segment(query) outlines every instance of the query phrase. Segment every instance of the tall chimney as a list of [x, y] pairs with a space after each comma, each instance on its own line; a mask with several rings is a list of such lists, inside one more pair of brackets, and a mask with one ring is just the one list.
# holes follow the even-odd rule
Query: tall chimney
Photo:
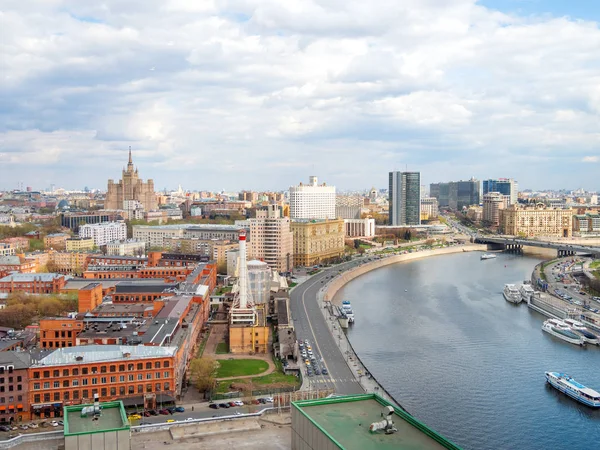
[[246, 231], [242, 229], [239, 233], [239, 257], [240, 259], [238, 273], [239, 271], [239, 309], [246, 309], [248, 300], [247, 297], [247, 271], [246, 248]]

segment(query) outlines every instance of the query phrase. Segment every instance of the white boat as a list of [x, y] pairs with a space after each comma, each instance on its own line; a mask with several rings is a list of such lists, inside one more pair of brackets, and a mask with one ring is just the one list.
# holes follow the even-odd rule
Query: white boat
[[497, 255], [489, 253], [484, 253], [486, 254], [481, 255], [480, 259], [483, 260], [492, 259], [497, 257]]
[[533, 296], [535, 291], [531, 285], [531, 284], [524, 283], [519, 289], [520, 294], [523, 301], [528, 302]]
[[346, 316], [348, 318], [348, 322], [350, 323], [354, 323], [354, 316], [350, 301], [346, 300], [342, 302], [342, 311]]
[[581, 403], [594, 408], [600, 408], [600, 393], [579, 383], [567, 374], [556, 372], [545, 372], [546, 379], [549, 384], [558, 390], [573, 398]]
[[514, 284], [506, 284], [503, 291], [504, 298], [509, 302], [516, 304], [520, 303], [522, 300], [521, 293], [519, 292], [519, 288]]
[[558, 338], [570, 343], [581, 346], [585, 345], [584, 339], [579, 335], [570, 329], [571, 328], [560, 320], [556, 319], [548, 319], [543, 323], [542, 330]]
[[579, 335], [588, 343], [600, 346], [600, 336], [593, 333], [587, 328], [585, 326], [582, 322], [577, 321], [573, 319], [563, 319], [563, 323], [570, 327], [572, 331]]

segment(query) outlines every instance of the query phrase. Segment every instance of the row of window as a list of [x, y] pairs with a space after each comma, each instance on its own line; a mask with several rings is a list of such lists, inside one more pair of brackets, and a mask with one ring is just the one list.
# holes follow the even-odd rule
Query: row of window
[[[16, 400], [14, 400], [14, 396], [10, 396], [9, 398], [8, 396], [8, 403], [12, 403]], [[6, 403], [6, 398], [4, 397], [0, 397], [0, 404], [2, 404]], [[22, 395], [18, 395], [17, 398], [17, 402], [21, 402], [23, 401], [23, 397]]]
[[59, 392], [39, 394], [35, 394], [33, 402], [35, 403], [55, 401], [66, 401], [92, 398], [94, 394], [98, 394], [104, 399], [109, 396], [113, 397], [117, 396], [117, 392], [120, 397], [128, 395], [140, 394], [154, 392], [159, 392], [163, 390], [168, 392], [170, 389], [170, 383], [166, 382], [163, 384], [159, 383], [146, 385], [140, 384], [136, 386], [131, 385], [126, 388], [125, 386], [106, 388], [87, 390], [89, 389], [82, 389], [80, 398], [80, 390], [69, 391]]
[[[5, 383], [5, 379], [4, 377], [0, 377], [0, 384], [4, 384]], [[14, 379], [12, 376], [7, 379], [9, 383], [13, 383]], [[17, 382], [22, 382], [22, 376], [18, 375], [20, 376], [15, 377], [17, 378]], [[12, 370], [10, 370], [9, 373], [12, 373]], [[2, 371], [1, 373], [3, 373]]]
[[[98, 378], [94, 377], [90, 379], [84, 377], [81, 381], [81, 385], [85, 386], [89, 384], [94, 385], [98, 384], [117, 383], [117, 377], [114, 376], [109, 377], [100, 377], [100, 383], [98, 383]], [[56, 388], [79, 387], [80, 380], [75, 379], [73, 380], [68, 380], [58, 381], [56, 380], [52, 382], [52, 388]], [[155, 379], [160, 379], [161, 377], [161, 372], [155, 372], [154, 377], [152, 373], [148, 372], [145, 377], [140, 373], [137, 374], [137, 379], [138, 381]], [[43, 384], [39, 382], [35, 382], [33, 385], [33, 390], [37, 390], [44, 389], [51, 389], [51, 382], [44, 382]], [[135, 380], [134, 374], [129, 374], [126, 380], [130, 382]], [[119, 375], [119, 382], [121, 383], [126, 382], [125, 375]], [[162, 375], [165, 378], [170, 378], [170, 373], [166, 370]]]
[[[126, 371], [141, 370], [151, 370], [152, 368], [159, 369], [161, 368], [161, 361], [155, 361], [154, 364], [152, 362], [140, 363], [135, 364], [133, 363], [118, 365], [118, 372], [122, 372]], [[51, 378], [51, 370], [45, 370], [43, 371], [33, 371], [33, 379], [46, 378]], [[72, 370], [66, 369], [62, 369], [62, 376], [66, 377], [69, 376], [76, 376], [80, 375], [79, 368], [73, 368]], [[117, 365], [112, 365], [108, 366], [104, 365], [100, 367], [100, 373], [107, 373], [107, 371], [111, 373], [117, 372]], [[81, 368], [81, 375], [87, 375], [89, 372], [93, 374], [98, 373], [98, 367], [95, 366], [90, 368], [86, 367]], [[52, 378], [61, 377], [61, 372], [58, 368], [52, 371]], [[170, 362], [167, 360], [162, 362], [162, 368], [170, 368]]]
[[[12, 384], [8, 386], [8, 392], [12, 392], [15, 390], [13, 385]], [[0, 393], [6, 392], [6, 389], [4, 385], [0, 386]], [[19, 384], [18, 383], [16, 391], [21, 391], [23, 387], [21, 386], [23, 385]]]

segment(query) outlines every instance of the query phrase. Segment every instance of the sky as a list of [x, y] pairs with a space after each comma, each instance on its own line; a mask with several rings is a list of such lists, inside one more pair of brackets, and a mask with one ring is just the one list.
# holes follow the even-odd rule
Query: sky
[[157, 189], [222, 190], [284, 190], [314, 175], [343, 191], [386, 187], [389, 170], [420, 170], [423, 184], [461, 179], [511, 177], [519, 181], [520, 189], [600, 189], [600, 3], [587, 0], [369, 0], [104, 0], [100, 2], [73, 0], [3, 0], [0, 10], [0, 189], [15, 189], [20, 184], [42, 190], [52, 185], [69, 189], [106, 188], [107, 179], [119, 180], [130, 145], [141, 177], [153, 179]]

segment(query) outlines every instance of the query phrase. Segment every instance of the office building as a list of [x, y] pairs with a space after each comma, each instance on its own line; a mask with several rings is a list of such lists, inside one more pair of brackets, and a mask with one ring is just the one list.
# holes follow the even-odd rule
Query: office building
[[541, 203], [534, 206], [511, 205], [501, 211], [500, 216], [501, 229], [504, 234], [528, 237], [558, 237], [563, 238], [572, 236], [573, 212], [572, 208], [566, 209], [550, 208]]
[[508, 198], [499, 192], [490, 192], [483, 195], [483, 204], [482, 219], [487, 225], [497, 227], [500, 223], [500, 211], [508, 206]]
[[142, 205], [145, 211], [155, 210], [158, 207], [154, 188], [153, 180], [149, 179], [146, 184], [139, 176], [138, 171], [134, 166], [132, 160], [131, 147], [129, 150], [129, 158], [127, 168], [122, 171], [122, 179], [116, 184], [112, 179], [108, 181], [108, 188], [105, 201], [105, 209], [112, 210], [118, 210], [124, 208], [124, 202], [130, 200], [136, 200]]
[[66, 252], [75, 252], [88, 251], [93, 249], [95, 244], [94, 239], [90, 237], [88, 238], [73, 237], [66, 240]]
[[[92, 404], [84, 404], [64, 407], [64, 450], [131, 450], [131, 436], [130, 425], [122, 401], [100, 403], [99, 401]], [[94, 414], [96, 409], [102, 413]]]
[[364, 197], [357, 195], [336, 195], [336, 212], [335, 214], [336, 218], [349, 219], [360, 219], [361, 217], [362, 210], [364, 206]]
[[125, 240], [127, 237], [127, 226], [125, 222], [106, 222], [108, 223], [90, 224], [82, 225], [79, 230], [79, 236], [82, 238], [91, 238], [94, 240], [94, 244], [98, 247], [103, 246], [111, 242]]
[[196, 225], [184, 224], [177, 224], [173, 225], [163, 225], [159, 226], [137, 225], [133, 225], [133, 238], [137, 240], [146, 242], [148, 248], [153, 247], [166, 248], [165, 239], [176, 239], [180, 238], [206, 240], [224, 240], [237, 241], [239, 232], [242, 227], [235, 225], [227, 225], [205, 224]]
[[76, 232], [78, 232], [80, 226], [84, 224], [95, 224], [114, 221], [123, 220], [123, 218], [116, 212], [105, 212], [101, 211], [96, 213], [64, 213], [60, 214], [61, 222], [61, 226], [68, 228]]
[[442, 183], [434, 183], [430, 184], [430, 197], [437, 199], [439, 207], [446, 207], [455, 210], [461, 210], [470, 206], [480, 204], [480, 190], [481, 182], [473, 178], [471, 180]]
[[424, 221], [432, 220], [437, 218], [439, 214], [438, 207], [438, 199], [431, 197], [426, 197], [421, 199], [421, 220]]
[[65, 249], [67, 239], [69, 238], [69, 235], [62, 233], [52, 233], [54, 234], [49, 234], [44, 237], [44, 246], [46, 249], [63, 250]]
[[578, 215], [573, 216], [573, 233], [581, 236], [588, 235], [596, 235], [600, 234], [600, 214], [594, 213], [588, 213], [584, 214]]
[[299, 219], [334, 219], [336, 215], [335, 206], [336, 208], [336, 190], [335, 186], [328, 186], [324, 183], [319, 185], [317, 176], [310, 176], [308, 185], [301, 184], [289, 188], [290, 198], [290, 217], [292, 220]]
[[507, 197], [507, 204], [510, 205], [517, 204], [518, 200], [518, 182], [512, 179], [501, 178], [499, 179], [493, 179], [483, 180], [482, 185], [482, 191], [483, 195], [484, 195], [490, 192], [498, 192]]
[[307, 267], [322, 263], [343, 256], [345, 245], [345, 228], [343, 219], [337, 219], [333, 220], [298, 220], [292, 221], [291, 226], [293, 233], [294, 265]]
[[0, 293], [22, 292], [32, 294], [51, 294], [60, 292], [66, 283], [65, 275], [53, 273], [13, 273], [0, 279]]
[[144, 241], [140, 241], [133, 239], [128, 240], [108, 242], [106, 248], [106, 255], [125, 256], [141, 256], [145, 254], [146, 247], [146, 243]]
[[421, 224], [421, 195], [420, 172], [399, 172], [395, 171], [389, 173], [389, 225], [394, 226], [412, 226]]
[[263, 261], [268, 264], [270, 268], [277, 270], [279, 272], [290, 272], [293, 266], [293, 233], [291, 229], [291, 222], [289, 217], [283, 217], [282, 212], [280, 207], [276, 205], [270, 205], [264, 208], [257, 209], [255, 218], [248, 219], [250, 229], [249, 256], [252, 259], [257, 259]]

